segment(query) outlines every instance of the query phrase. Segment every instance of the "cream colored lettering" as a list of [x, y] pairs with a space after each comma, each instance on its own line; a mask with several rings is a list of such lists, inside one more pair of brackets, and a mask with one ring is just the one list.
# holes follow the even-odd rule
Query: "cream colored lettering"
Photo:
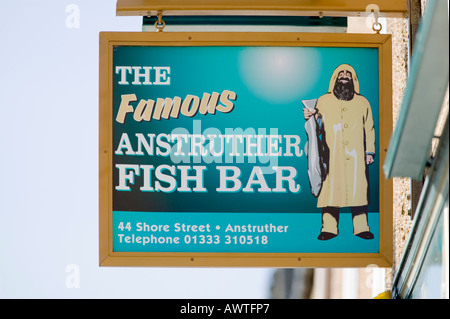
[[116, 121], [123, 124], [125, 121], [125, 117], [127, 113], [130, 113], [134, 111], [133, 107], [128, 103], [137, 101], [137, 98], [135, 94], [127, 94], [121, 96], [121, 101], [116, 119]]
[[138, 105], [135, 110], [133, 118], [138, 122], [140, 122], [143, 120], [149, 121], [151, 118], [153, 112], [154, 102], [153, 100], [147, 100], [149, 101], [144, 100], [140, 100], [139, 104]]
[[[154, 114], [153, 119], [160, 120], [162, 116], [164, 119], [168, 119], [170, 115], [171, 116], [175, 118], [178, 118], [180, 110], [181, 101], [182, 101], [180, 97], [174, 97], [173, 99], [169, 98], [161, 99], [163, 98], [158, 98], [157, 101]], [[147, 120], [150, 121], [150, 119]]]
[[221, 103], [225, 105], [224, 106], [220, 105], [217, 106], [217, 110], [223, 113], [228, 113], [232, 111], [234, 107], [234, 105], [231, 101], [231, 100], [235, 101], [237, 97], [236, 93], [232, 91], [226, 90], [224, 90], [221, 95], [220, 100]]
[[225, 90], [220, 94], [214, 91], [212, 94], [204, 93], [201, 99], [197, 96], [188, 94], [184, 100], [177, 96], [173, 98], [159, 98], [155, 101], [150, 99], [147, 100], [141, 99], [135, 108], [131, 102], [137, 102], [137, 98], [135, 94], [122, 94], [121, 101], [116, 117], [117, 122], [124, 124], [128, 113], [132, 114], [133, 119], [138, 122], [145, 121], [157, 120], [173, 118], [178, 118], [180, 114], [189, 117], [193, 117], [199, 112], [204, 115], [209, 114], [215, 115], [216, 111], [224, 113], [230, 113], [234, 108], [234, 102], [237, 98], [236, 92]]
[[201, 101], [200, 108], [200, 113], [204, 115], [207, 113], [214, 114], [217, 106], [220, 95], [219, 93], [215, 92], [213, 92], [213, 94], [204, 93]]
[[192, 95], [187, 95], [185, 100], [183, 102], [181, 109], [181, 113], [186, 116], [189, 117], [194, 117], [197, 112], [199, 107], [200, 101], [199, 97]]

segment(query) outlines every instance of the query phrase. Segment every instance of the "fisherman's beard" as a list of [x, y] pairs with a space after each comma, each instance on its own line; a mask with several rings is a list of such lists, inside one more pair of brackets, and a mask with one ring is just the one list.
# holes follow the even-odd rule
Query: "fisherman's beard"
[[335, 86], [333, 91], [335, 96], [340, 100], [349, 101], [353, 99], [355, 93], [354, 88], [353, 81], [347, 81], [347, 83], [342, 83], [338, 80], [337, 82], [336, 80]]

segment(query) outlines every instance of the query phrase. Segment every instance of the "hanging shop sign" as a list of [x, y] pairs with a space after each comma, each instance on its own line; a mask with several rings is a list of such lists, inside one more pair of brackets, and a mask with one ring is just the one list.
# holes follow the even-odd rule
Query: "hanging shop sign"
[[392, 128], [391, 97], [391, 41], [389, 35], [262, 33], [100, 33], [100, 133], [99, 138], [100, 266], [319, 267], [365, 266], [371, 264], [388, 267], [392, 259], [392, 182], [385, 180], [381, 170]]

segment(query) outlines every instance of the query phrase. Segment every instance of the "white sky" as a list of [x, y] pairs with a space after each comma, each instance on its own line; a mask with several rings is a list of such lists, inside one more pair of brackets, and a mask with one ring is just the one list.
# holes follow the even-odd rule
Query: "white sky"
[[[273, 269], [145, 268], [98, 267], [98, 32], [103, 31], [141, 31], [141, 17], [115, 17], [115, 0], [21, 0], [23, 1], [0, 1], [0, 276], [0, 298], [268, 298]], [[73, 20], [67, 19], [74, 11], [65, 12], [72, 3], [79, 9], [79, 28], [71, 28]], [[73, 287], [76, 269], [79, 275], [79, 288]]]

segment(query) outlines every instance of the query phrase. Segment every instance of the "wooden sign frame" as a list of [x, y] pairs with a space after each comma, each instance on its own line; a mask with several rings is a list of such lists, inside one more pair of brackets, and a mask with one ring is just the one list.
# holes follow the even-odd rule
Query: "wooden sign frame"
[[[360, 267], [375, 265], [388, 268], [392, 265], [393, 241], [392, 200], [393, 193], [391, 180], [386, 180], [382, 172], [382, 164], [385, 158], [392, 128], [392, 61], [391, 36], [378, 34], [369, 35], [364, 34], [260, 33], [162, 33], [100, 32], [99, 69], [99, 262], [100, 266], [191, 267]], [[375, 253], [244, 253], [239, 252], [223, 253], [179, 252], [123, 252], [113, 251], [112, 213], [113, 209], [113, 160], [114, 146], [112, 142], [113, 124], [112, 104], [113, 100], [113, 49], [119, 46], [153, 46], [166, 47], [215, 46], [236, 46], [327, 47], [378, 48], [379, 78], [379, 151], [377, 155], [379, 163], [379, 204], [380, 216], [379, 239], [379, 251]]]
[[308, 2], [293, 0], [261, 0], [257, 2], [250, 0], [217, 0], [213, 1], [197, 0], [173, 0], [169, 1], [165, 0], [118, 0], [116, 10], [117, 16], [144, 16], [157, 15], [158, 11], [162, 11], [164, 15], [230, 15], [301, 16], [349, 16], [362, 17], [370, 15], [372, 9], [377, 8], [381, 17], [397, 17], [404, 18], [408, 11], [407, 0], [377, 0], [375, 4], [373, 0], [362, 0], [358, 1], [350, 0], [317, 0]]

